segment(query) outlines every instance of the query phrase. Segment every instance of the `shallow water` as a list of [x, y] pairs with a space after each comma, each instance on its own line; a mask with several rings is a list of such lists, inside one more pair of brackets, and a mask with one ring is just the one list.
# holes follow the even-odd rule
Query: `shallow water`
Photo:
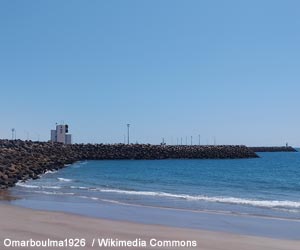
[[11, 190], [12, 194], [30, 199], [65, 200], [83, 202], [91, 202], [103, 200], [128, 204], [134, 204], [150, 206], [176, 208], [192, 210], [207, 210], [229, 212], [235, 213], [300, 219], [300, 153], [260, 153], [261, 158], [253, 159], [229, 160], [165, 160], [135, 161], [131, 160], [111, 161], [91, 161], [79, 162], [57, 172], [49, 172], [37, 180], [31, 180], [25, 183], [20, 183]]
[[300, 153], [286, 153], [260, 153], [261, 158], [232, 160], [147, 160], [93, 161], [77, 162], [57, 172], [48, 172], [39, 179], [20, 183], [10, 190], [10, 195], [20, 198], [9, 203], [37, 209], [55, 210], [83, 214], [88, 216], [148, 223], [223, 231], [246, 234], [285, 238], [300, 239]]

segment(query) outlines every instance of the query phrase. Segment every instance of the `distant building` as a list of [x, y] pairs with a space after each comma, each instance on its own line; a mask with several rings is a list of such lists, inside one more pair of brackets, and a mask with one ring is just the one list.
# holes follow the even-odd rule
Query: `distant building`
[[68, 125], [56, 125], [56, 130], [51, 130], [51, 142], [59, 142], [65, 144], [72, 144], [72, 135], [70, 134], [68, 134]]
[[70, 134], [66, 134], [65, 137], [65, 144], [72, 144], [72, 135]]

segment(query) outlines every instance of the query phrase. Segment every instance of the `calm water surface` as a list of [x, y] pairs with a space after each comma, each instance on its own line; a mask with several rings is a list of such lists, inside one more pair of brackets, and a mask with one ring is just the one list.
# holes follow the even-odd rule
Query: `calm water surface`
[[24, 201], [34, 203], [39, 201], [72, 203], [89, 204], [95, 205], [105, 202], [116, 204], [127, 204], [151, 207], [171, 208], [196, 211], [216, 211], [221, 213], [254, 215], [272, 217], [300, 219], [300, 153], [288, 153], [260, 153], [261, 158], [230, 160], [131, 160], [109, 161], [90, 161], [78, 162], [57, 172], [51, 172], [44, 175], [39, 180], [30, 180], [25, 183], [18, 183], [16, 187], [10, 190], [12, 194], [19, 197]]

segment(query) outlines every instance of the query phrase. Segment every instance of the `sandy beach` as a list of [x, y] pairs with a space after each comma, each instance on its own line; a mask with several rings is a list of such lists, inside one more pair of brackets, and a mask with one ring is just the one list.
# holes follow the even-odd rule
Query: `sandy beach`
[[[91, 218], [75, 215], [57, 212], [38, 211], [29, 209], [6, 205], [0, 205], [0, 219], [1, 223], [0, 230], [0, 249], [43, 249], [42, 247], [38, 248], [28, 247], [22, 248], [4, 246], [11, 244], [12, 240], [25, 241], [32, 239], [34, 241], [51, 239], [49, 240], [60, 241], [67, 239], [84, 239], [86, 246], [78, 249], [192, 249], [215, 250], [230, 250], [234, 249], [253, 250], [277, 250], [299, 250], [300, 241], [272, 239], [260, 237], [246, 236], [217, 232], [169, 227], [154, 225], [149, 225], [109, 220]], [[105, 247], [100, 247], [98, 239], [112, 239], [113, 244], [117, 245], [116, 240], [122, 241], [139, 242], [139, 244], [146, 243], [146, 247], [119, 247], [115, 246]], [[196, 247], [162, 247], [157, 245], [162, 244], [169, 244], [170, 240], [175, 244], [179, 242], [196, 242]], [[73, 249], [75, 248], [54, 248], [45, 249]], [[94, 240], [94, 246], [92, 246]]]

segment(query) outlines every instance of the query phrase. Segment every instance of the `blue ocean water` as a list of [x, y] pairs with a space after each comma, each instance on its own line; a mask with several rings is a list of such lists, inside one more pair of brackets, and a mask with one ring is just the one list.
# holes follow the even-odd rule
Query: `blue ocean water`
[[88, 161], [78, 162], [56, 172], [50, 172], [35, 180], [30, 180], [25, 183], [18, 183], [16, 187], [11, 190], [12, 194], [27, 200], [37, 201], [42, 200], [83, 204], [90, 203], [96, 204], [105, 202], [117, 204], [128, 204], [152, 207], [159, 207], [188, 210], [213, 211], [232, 214], [241, 214], [287, 218], [300, 219], [300, 153], [285, 153], [260, 153], [260, 158], [250, 159], [222, 160], [130, 160], [108, 161]]

